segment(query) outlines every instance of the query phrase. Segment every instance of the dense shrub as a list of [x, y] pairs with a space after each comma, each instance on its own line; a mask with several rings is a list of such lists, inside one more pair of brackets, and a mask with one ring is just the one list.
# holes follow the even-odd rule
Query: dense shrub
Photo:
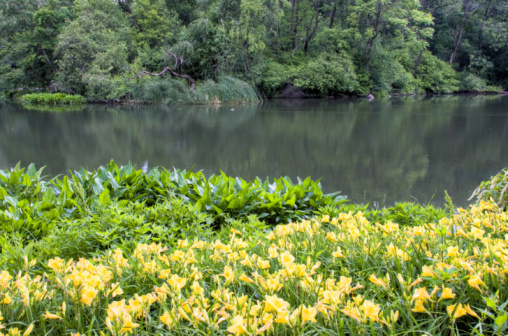
[[264, 93], [270, 97], [276, 96], [281, 93], [281, 92], [286, 85], [291, 83], [290, 79], [294, 71], [294, 68], [290, 66], [284, 65], [272, 60], [271, 60], [266, 63], [264, 71], [262, 80], [261, 87]]
[[[240, 178], [229, 177], [224, 174], [214, 175], [208, 178], [201, 172], [175, 170], [171, 172], [164, 169], [155, 168], [146, 173], [130, 165], [119, 167], [112, 161], [109, 165], [101, 167], [92, 172], [81, 169], [61, 178], [44, 181], [41, 176], [42, 170], [37, 171], [33, 165], [26, 170], [17, 166], [13, 169], [0, 171], [0, 223], [2, 232], [10, 236], [14, 236], [22, 242], [51, 235], [57, 223], [60, 229], [85, 226], [96, 227], [98, 232], [106, 232], [105, 228], [99, 228], [93, 224], [103, 221], [105, 207], [119, 206], [117, 212], [129, 214], [126, 226], [136, 227], [146, 225], [152, 229], [140, 229], [145, 236], [156, 235], [154, 227], [161, 225], [156, 218], [150, 219], [155, 215], [146, 212], [148, 208], [160, 207], [160, 214], [168, 211], [163, 205], [173, 206], [181, 199], [187, 212], [186, 218], [192, 218], [192, 213], [202, 214], [207, 219], [198, 221], [213, 224], [216, 230], [228, 222], [229, 218], [241, 219], [254, 215], [271, 225], [308, 218], [320, 207], [343, 204], [347, 199], [338, 193], [324, 194], [319, 183], [308, 178], [294, 183], [288, 178], [262, 181], [258, 178], [248, 182]], [[120, 236], [115, 242], [130, 238], [141, 239], [136, 231], [122, 230], [119, 224], [112, 229]], [[181, 219], [175, 229], [179, 232], [187, 227], [186, 220]], [[165, 235], [167, 244], [178, 235], [171, 236]], [[108, 248], [112, 243], [104, 244], [101, 249]], [[165, 220], [166, 225], [175, 221]], [[142, 218], [149, 221], [144, 224]], [[110, 221], [115, 222], [114, 215]], [[191, 221], [197, 226], [197, 222]]]
[[131, 86], [131, 89], [133, 93], [133, 98], [146, 102], [151, 103], [182, 104], [182, 105], [189, 104], [193, 104], [195, 100], [192, 96], [192, 94], [189, 90], [188, 86], [181, 81], [170, 78], [153, 78], [155, 79], [146, 80], [138, 84]]
[[209, 104], [232, 103], [255, 102], [261, 100], [252, 86], [245, 82], [229, 76], [221, 77], [216, 81], [208, 80], [196, 85], [195, 92], [191, 92], [186, 84], [182, 81], [170, 78], [158, 78], [147, 80], [133, 86], [134, 98], [147, 102], [154, 103], [163, 103], [167, 105]]
[[418, 85], [427, 92], [440, 93], [451, 93], [459, 91], [459, 83], [456, 72], [449, 63], [441, 60], [429, 52], [424, 52], [421, 62], [416, 73], [416, 77], [419, 81]]
[[497, 87], [489, 86], [486, 81], [486, 80], [474, 74], [466, 72], [460, 73], [460, 86], [461, 90], [464, 90], [470, 92], [491, 92], [496, 93], [501, 91], [501, 88]]
[[322, 95], [351, 94], [362, 92], [364, 88], [361, 88], [356, 75], [356, 70], [351, 58], [345, 53], [337, 54], [327, 53], [323, 53], [315, 58], [300, 66], [295, 70], [293, 84], [298, 87], [315, 91]]
[[258, 95], [252, 86], [245, 82], [230, 76], [219, 77], [217, 82], [210, 80], [204, 82], [197, 86], [196, 91], [197, 101], [202, 104], [217, 103], [231, 103], [252, 102], [256, 102], [260, 100]]
[[508, 208], [508, 169], [503, 169], [502, 171], [488, 180], [481, 183], [475, 190], [471, 196], [469, 200], [476, 198], [476, 203], [483, 201], [487, 201], [492, 199], [496, 202], [499, 207], [506, 209]]
[[415, 92], [417, 88], [417, 83], [411, 73], [399, 62], [397, 53], [388, 51], [379, 47], [374, 49], [374, 53], [369, 66], [369, 71], [373, 84], [373, 91], [383, 93], [395, 93], [410, 94]]
[[392, 206], [386, 207], [379, 209], [374, 208], [368, 205], [348, 204], [343, 204], [338, 207], [334, 206], [327, 206], [319, 209], [319, 214], [328, 215], [331, 217], [335, 217], [342, 213], [346, 213], [350, 212], [353, 214], [361, 213], [370, 221], [374, 223], [387, 224], [385, 223], [392, 222], [404, 226], [415, 226], [424, 225], [427, 223], [436, 222], [447, 216], [446, 210], [442, 208], [437, 208], [431, 205], [426, 205], [416, 204], [412, 202], [397, 202]]

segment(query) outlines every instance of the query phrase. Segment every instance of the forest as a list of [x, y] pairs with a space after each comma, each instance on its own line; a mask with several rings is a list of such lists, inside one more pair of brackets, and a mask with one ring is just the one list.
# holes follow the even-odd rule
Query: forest
[[4, 0], [0, 2], [0, 95], [7, 97], [29, 92], [59, 92], [82, 95], [90, 101], [117, 101], [129, 99], [155, 103], [198, 103], [204, 101], [243, 101], [275, 97], [306, 96], [365, 96], [371, 93], [377, 96], [435, 93], [478, 92], [499, 92], [508, 89], [508, 2], [503, 0], [224, 0]]

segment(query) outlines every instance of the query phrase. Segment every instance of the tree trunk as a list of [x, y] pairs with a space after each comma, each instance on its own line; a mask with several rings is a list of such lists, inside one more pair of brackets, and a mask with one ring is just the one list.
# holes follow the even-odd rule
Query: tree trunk
[[470, 0], [463, 0], [463, 16], [455, 44], [453, 52], [450, 58], [450, 64], [453, 65], [455, 59], [457, 54], [457, 52], [460, 46], [465, 23], [469, 14], [470, 14], [478, 8], [478, 5]]
[[370, 39], [367, 45], [367, 48], [366, 52], [367, 54], [366, 67], [368, 67], [371, 60], [371, 52], [373, 48], [374, 42], [378, 35], [379, 31], [379, 26], [381, 21], [382, 7], [381, 1], [378, 1], [377, 6], [376, 21], [375, 19], [374, 33], [373, 37]]
[[478, 51], [482, 51], [481, 50], [483, 46], [483, 34], [484, 22], [485, 21], [488, 19], [488, 13], [490, 8], [491, 0], [489, 0], [484, 15], [484, 21], [481, 23], [479, 30], [478, 37]]
[[[304, 48], [304, 54], [307, 54], [309, 42], [316, 32], [318, 27], [319, 19], [319, 10], [320, 0], [317, 0], [315, 6], [315, 13], [312, 17], [306, 32], [306, 38]], [[312, 22], [313, 23], [314, 16], [315, 16], [315, 24], [313, 29], [311, 33]]]
[[195, 86], [195, 80], [189, 76], [184, 74], [177, 73], [169, 67], [165, 67], [161, 72], [157, 73], [153, 73], [146, 71], [142, 71], [141, 73], [137, 75], [137, 78], [140, 78], [144, 75], [156, 76], [160, 76], [169, 71], [169, 72], [172, 77], [181, 78], [187, 80], [189, 87], [191, 92], [194, 92]]
[[292, 37], [292, 49], [295, 50], [296, 48], [296, 42], [297, 30], [298, 22], [299, 8], [299, 4], [300, 0], [293, 0], [291, 3], [292, 7], [291, 24], [291, 28], [293, 36]]
[[132, 14], [132, 10], [131, 10], [130, 6], [126, 0], [119, 0], [117, 3], [121, 10], [125, 12], [125, 13]]
[[182, 68], [183, 59], [177, 56], [171, 52], [166, 50], [166, 53], [171, 56], [175, 59], [175, 69], [178, 69], [179, 72], [177, 72], [171, 68], [166, 66], [161, 72], [157, 73], [152, 73], [147, 71], [143, 71], [135, 76], [140, 79], [144, 75], [156, 76], [160, 76], [168, 72], [169, 72], [172, 77], [184, 79], [186, 80], [189, 86], [190, 91], [194, 93], [195, 85], [195, 80], [191, 77], [185, 74], [180, 73]]
[[337, 8], [335, 4], [333, 10], [330, 20], [330, 23], [329, 28], [331, 29], [333, 26], [334, 20], [336, 13]]
[[463, 20], [462, 20], [457, 37], [455, 44], [455, 46], [450, 59], [450, 65], [453, 65], [458, 49], [461, 43], [462, 36], [464, 25], [465, 20], [466, 16], [466, 13], [464, 12]]
[[412, 77], [416, 77], [416, 73], [418, 68], [420, 64], [422, 59], [423, 53], [425, 49], [422, 49], [420, 52], [418, 57], [415, 63], [412, 75], [414, 76]]

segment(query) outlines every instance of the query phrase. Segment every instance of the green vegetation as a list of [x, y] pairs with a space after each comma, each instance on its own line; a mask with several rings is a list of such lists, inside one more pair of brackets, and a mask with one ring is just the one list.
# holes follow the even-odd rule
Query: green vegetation
[[258, 100], [257, 92], [268, 97], [285, 95], [292, 90], [306, 96], [365, 95], [371, 92], [379, 96], [394, 94], [469, 92], [497, 92], [508, 87], [507, 2], [499, 0], [486, 1], [468, 0], [404, 0], [388, 2], [379, 0], [328, 1], [316, 0], [246, 0], [236, 1], [214, 0], [199, 1], [167, 0], [58, 0], [36, 1], [23, 0], [0, 2], [0, 95], [12, 95], [24, 90], [42, 89], [81, 95], [92, 101], [142, 100], [146, 102], [174, 104], [217, 104], [221, 102], [240, 102]]
[[182, 82], [174, 79], [152, 79], [143, 82], [133, 89], [133, 98], [146, 102], [159, 103], [167, 105], [184, 105], [199, 104], [206, 105], [213, 104], [230, 103], [257, 102], [261, 100], [254, 88], [247, 83], [238, 79], [228, 76], [224, 76], [215, 81], [209, 79], [197, 85], [195, 92], [191, 92]]
[[321, 333], [343, 335], [478, 335], [503, 335], [508, 327], [506, 303], [507, 244], [508, 214], [493, 203], [482, 201], [467, 210], [451, 207], [449, 213], [434, 207], [402, 202], [380, 210], [346, 203], [346, 198], [337, 194], [323, 195], [318, 182], [307, 179], [294, 184], [287, 178], [276, 179], [273, 183], [256, 179], [251, 182], [222, 175], [205, 178], [202, 173], [157, 168], [145, 173], [129, 165], [121, 167], [112, 162], [94, 171], [79, 170], [66, 176], [46, 180], [35, 166], [0, 171], [0, 248], [0, 322], [5, 335], [85, 335], [89, 336], [152, 335], [182, 335], [194, 332], [222, 335], [264, 334], [269, 335], [315, 335]]
[[380, 209], [376, 209], [368, 205], [348, 204], [344, 204], [340, 206], [327, 206], [319, 209], [319, 213], [333, 217], [337, 217], [341, 213], [351, 213], [356, 214], [360, 213], [371, 222], [383, 224], [390, 222], [396, 223], [402, 226], [418, 226], [437, 221], [447, 216], [448, 214], [446, 210], [441, 208], [437, 208], [431, 205], [426, 206], [409, 202], [397, 202], [392, 206], [385, 207]]
[[508, 169], [504, 169], [489, 180], [481, 183], [471, 196], [469, 200], [471, 200], [476, 197], [477, 203], [481, 201], [488, 201], [492, 199], [500, 208], [507, 209], [508, 207]]
[[78, 105], [84, 103], [85, 101], [83, 97], [79, 95], [69, 95], [61, 93], [55, 93], [51, 94], [47, 93], [35, 93], [33, 94], [28, 94], [21, 96], [20, 100], [22, 104], [30, 106], [31, 105]]
[[294, 183], [288, 178], [275, 179], [272, 183], [257, 178], [250, 182], [223, 174], [207, 178], [200, 172], [175, 170], [171, 172], [164, 169], [155, 168], [146, 173], [129, 165], [121, 167], [112, 162], [108, 165], [91, 172], [82, 169], [65, 176], [47, 181], [42, 177], [42, 169], [37, 170], [33, 164], [25, 169], [18, 166], [11, 170], [0, 171], [0, 241], [3, 253], [0, 263], [4, 267], [12, 267], [11, 251], [22, 249], [27, 253], [45, 258], [52, 256], [78, 257], [89, 256], [98, 251], [125, 245], [132, 247], [133, 242], [159, 242], [170, 245], [179, 239], [189, 237], [209, 237], [211, 230], [217, 230], [233, 220], [245, 220], [254, 228], [307, 219], [320, 207], [339, 205], [348, 199], [338, 193], [323, 194], [319, 183], [308, 178]]

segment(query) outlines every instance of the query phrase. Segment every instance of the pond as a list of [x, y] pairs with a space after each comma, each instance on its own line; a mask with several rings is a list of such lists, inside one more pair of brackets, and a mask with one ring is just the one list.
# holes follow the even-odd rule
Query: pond
[[131, 162], [141, 168], [158, 166], [202, 170], [208, 175], [221, 172], [246, 179], [284, 176], [321, 178], [325, 192], [340, 191], [356, 202], [387, 205], [397, 201], [417, 201], [421, 203], [442, 203], [446, 189], [458, 205], [467, 205], [467, 199], [476, 186], [508, 165], [508, 96], [430, 96], [368, 101], [363, 99], [307, 100], [275, 100], [256, 105], [239, 106], [141, 107], [113, 107], [93, 105], [59, 113], [26, 109], [18, 105], [8, 104], [0, 105], [0, 169], [10, 168], [20, 161], [23, 166], [33, 162], [39, 167], [46, 166], [44, 173], [50, 177], [81, 167], [93, 169], [114, 159], [119, 165]]

